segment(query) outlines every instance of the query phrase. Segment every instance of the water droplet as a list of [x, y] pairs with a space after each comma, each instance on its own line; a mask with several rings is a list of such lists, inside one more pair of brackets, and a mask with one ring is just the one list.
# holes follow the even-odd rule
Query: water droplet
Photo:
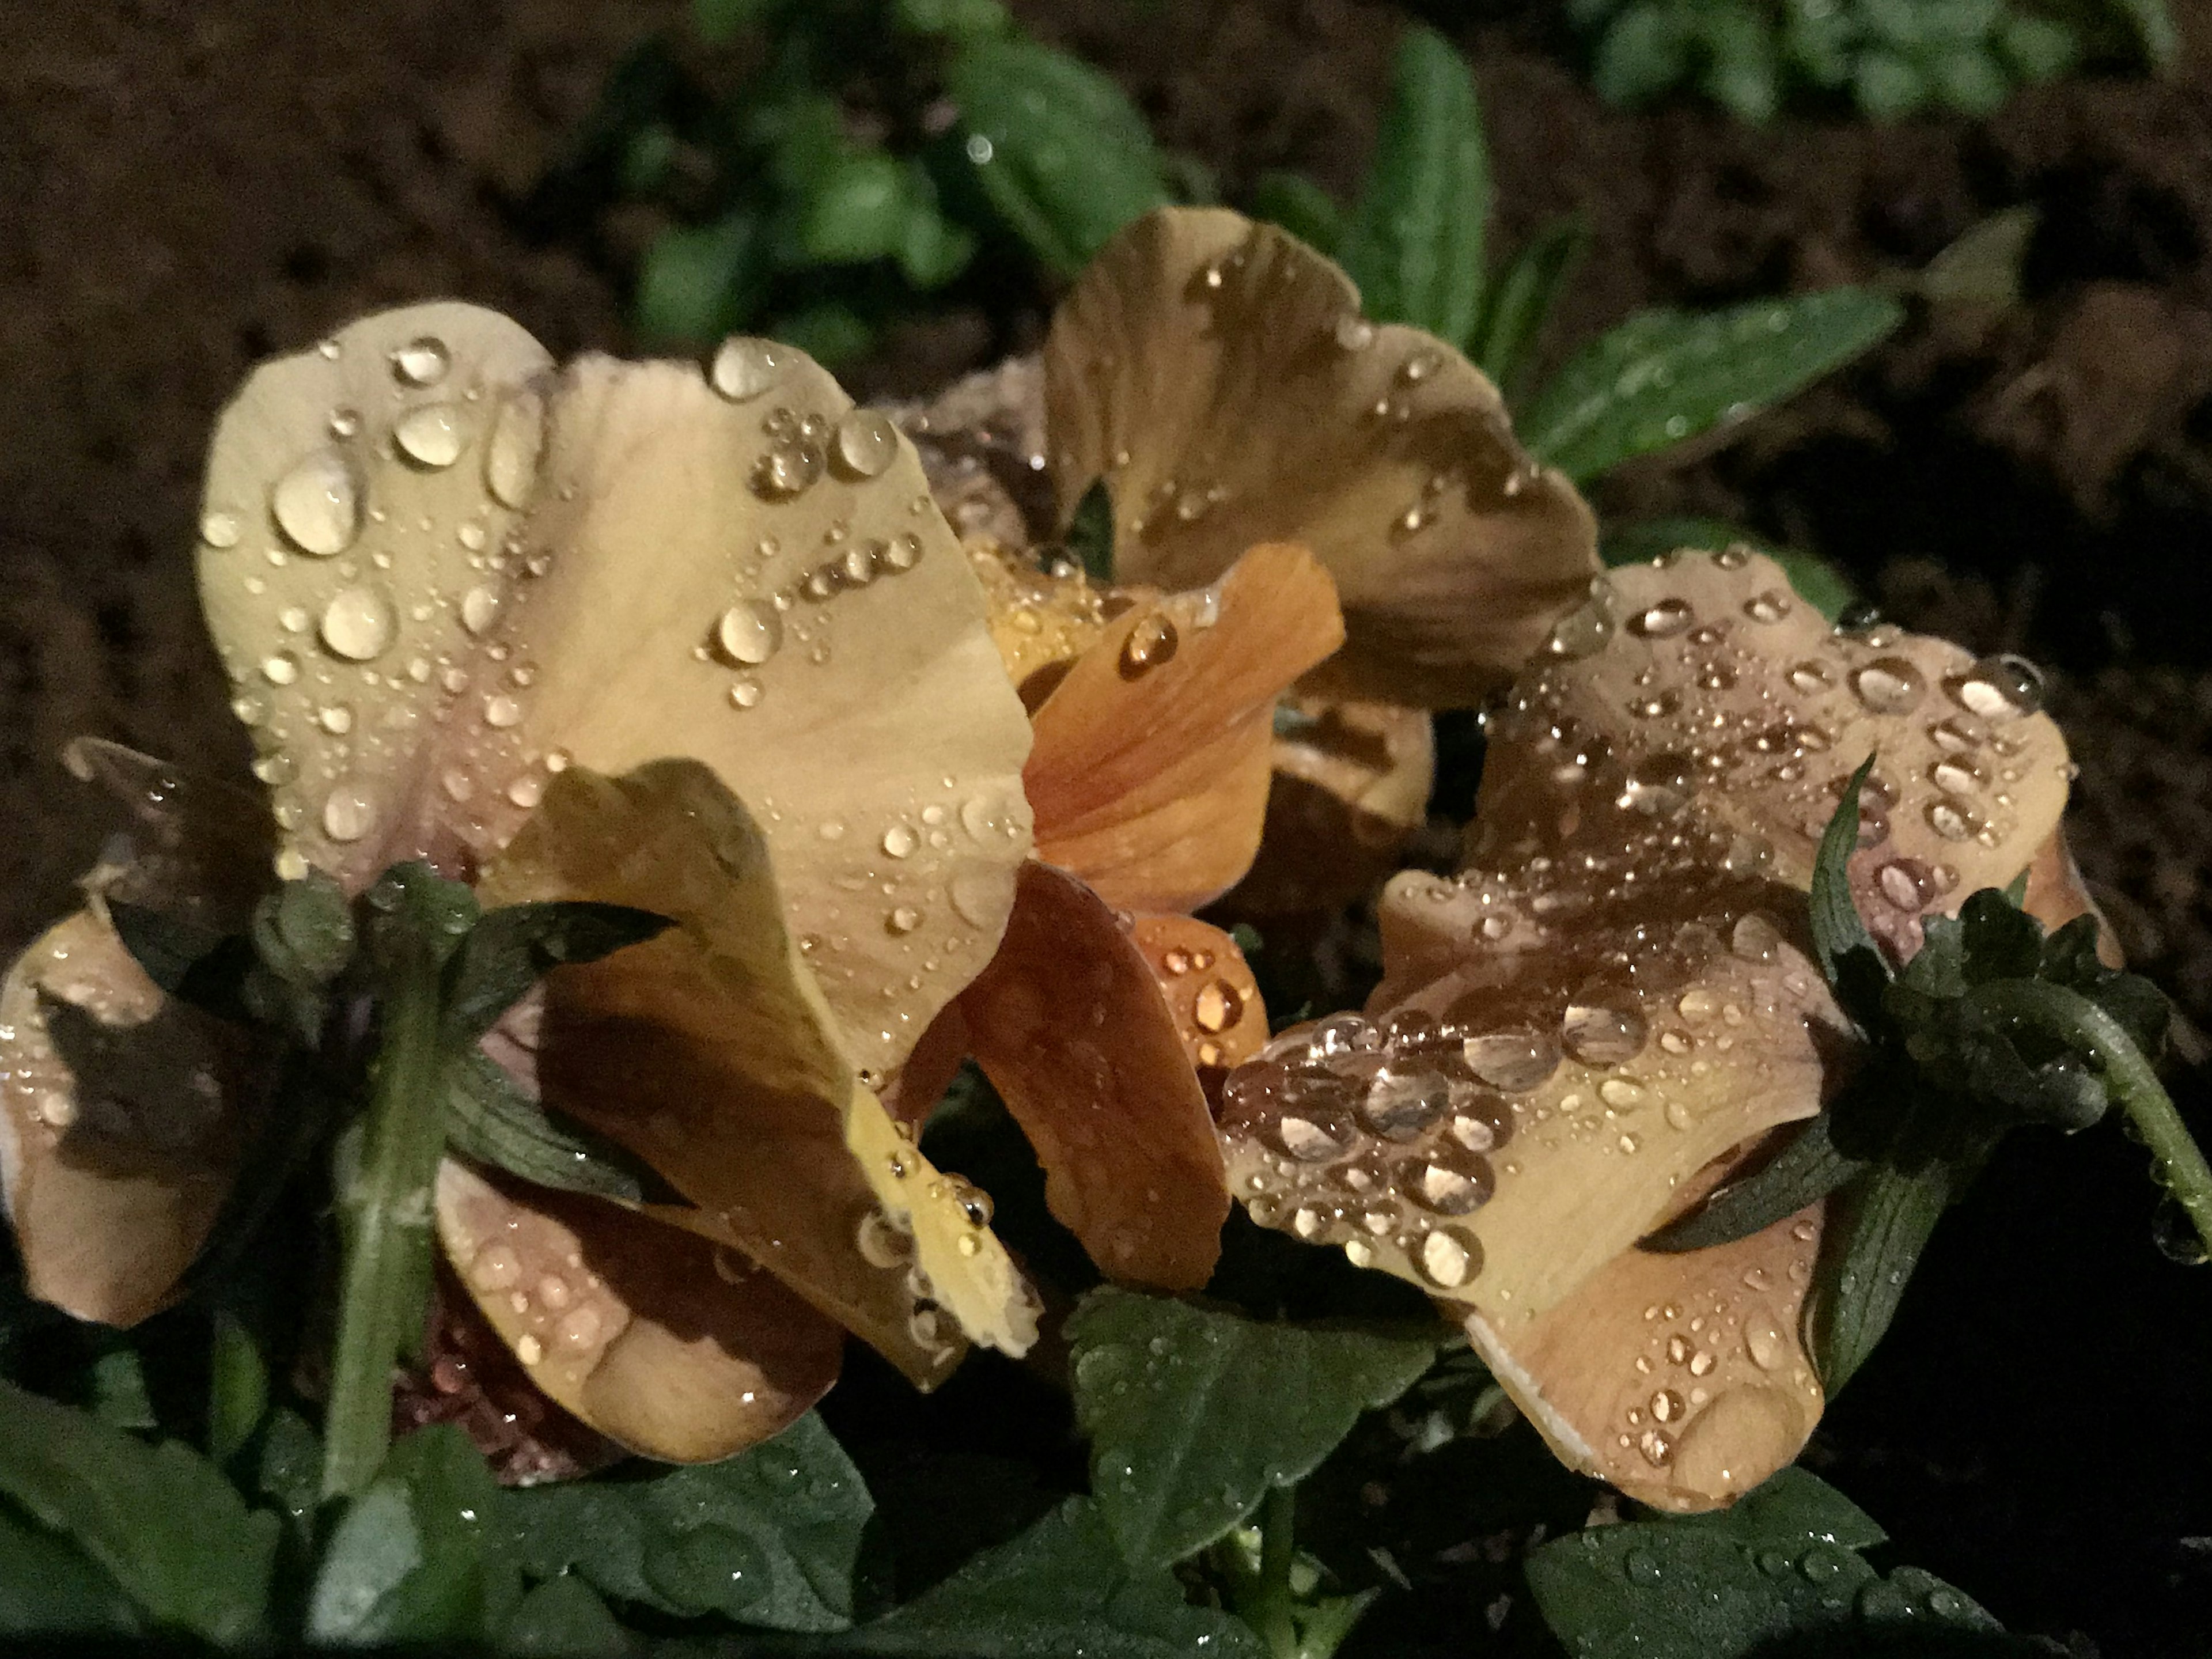
[[1365, 1268], [1372, 1266], [1376, 1258], [1373, 1248], [1367, 1241], [1355, 1237], [1346, 1242], [1342, 1248], [1346, 1259], [1354, 1267]]
[[420, 337], [393, 350], [389, 360], [395, 378], [405, 385], [419, 387], [433, 386], [441, 381], [448, 371], [451, 361], [445, 343], [432, 337]]
[[914, 1257], [914, 1240], [909, 1231], [892, 1223], [882, 1212], [872, 1210], [862, 1218], [856, 1231], [856, 1246], [863, 1259], [871, 1266], [884, 1271], [904, 1267]]
[[1560, 618], [1553, 627], [1547, 647], [1553, 654], [1571, 660], [1585, 659], [1602, 650], [1613, 634], [1614, 623], [1601, 602], [1594, 601]]
[[1649, 1097], [1644, 1086], [1632, 1079], [1617, 1076], [1606, 1078], [1598, 1085], [1599, 1096], [1605, 1104], [1617, 1110], [1633, 1110], [1645, 1103]]
[[261, 665], [261, 672], [270, 684], [279, 686], [289, 686], [298, 679], [299, 667], [296, 658], [290, 652], [277, 652], [264, 659]]
[[1748, 1320], [1745, 1327], [1744, 1343], [1747, 1354], [1760, 1370], [1771, 1371], [1780, 1367], [1788, 1356], [1787, 1344], [1781, 1331], [1771, 1319], [1764, 1314], [1757, 1314]]
[[835, 453], [845, 472], [865, 480], [878, 477], [889, 468], [898, 454], [897, 430], [888, 417], [873, 410], [856, 409], [848, 412], [839, 422], [835, 437]]
[[1133, 679], [1173, 659], [1181, 644], [1174, 621], [1158, 611], [1140, 620], [1123, 643], [1118, 659], [1122, 678]]
[[1304, 1163], [1327, 1162], [1341, 1155], [1346, 1144], [1339, 1133], [1309, 1118], [1291, 1115], [1276, 1119], [1273, 1131], [1283, 1151], [1293, 1158]]
[[1939, 796], [1927, 805], [1924, 813], [1927, 823], [1940, 836], [1948, 840], [1962, 841], [1972, 837], [1985, 825], [1978, 810], [1970, 802], [1954, 796]]
[[1334, 338], [1340, 348], [1348, 351], [1364, 350], [1373, 343], [1376, 332], [1374, 325], [1355, 312], [1344, 313], [1336, 322], [1334, 331]]
[[423, 469], [436, 471], [453, 465], [465, 447], [466, 433], [460, 410], [454, 404], [441, 403], [423, 405], [407, 412], [393, 427], [393, 440], [400, 453]]
[[1578, 1060], [1595, 1066], [1619, 1065], [1634, 1058], [1644, 1048], [1647, 1027], [1642, 1017], [1632, 1011], [1621, 1011], [1599, 1005], [1570, 1005], [1562, 1019], [1561, 1039], [1566, 1052]]
[[376, 820], [376, 802], [364, 784], [349, 779], [341, 779], [326, 795], [321, 816], [322, 827], [331, 840], [348, 843], [363, 839]]
[[1466, 1038], [1462, 1048], [1467, 1065], [1481, 1081], [1506, 1093], [1523, 1093], [1537, 1088], [1555, 1073], [1561, 1059], [1559, 1044], [1546, 1035], [1526, 1030], [1509, 1030]]
[[278, 527], [288, 540], [302, 551], [320, 556], [331, 556], [349, 547], [359, 530], [359, 493], [350, 470], [337, 451], [325, 448], [309, 454], [280, 478], [271, 490], [271, 509]]
[[201, 538], [207, 545], [218, 550], [227, 550], [237, 545], [242, 533], [242, 527], [237, 514], [222, 511], [210, 511], [203, 516], [200, 525]]
[[508, 799], [516, 806], [526, 810], [533, 809], [543, 800], [547, 781], [538, 774], [528, 773], [515, 779], [507, 787], [506, 793]]
[[1658, 639], [1671, 637], [1686, 630], [1694, 619], [1694, 611], [1686, 602], [1678, 598], [1669, 597], [1660, 600], [1632, 618], [1629, 626], [1632, 632], [1644, 637]]
[[1730, 948], [1734, 954], [1745, 960], [1765, 963], [1776, 960], [1783, 943], [1783, 936], [1778, 925], [1764, 912], [1752, 911], [1739, 918], [1730, 930]]
[[460, 616], [464, 626], [471, 635], [482, 635], [492, 624], [501, 606], [501, 596], [494, 588], [481, 586], [471, 588], [461, 601]]
[[718, 619], [714, 632], [714, 647], [726, 661], [737, 665], [754, 666], [763, 664], [775, 655], [782, 642], [784, 631], [781, 618], [771, 605], [750, 599], [729, 606]]
[[520, 703], [514, 699], [501, 694], [496, 694], [486, 698], [483, 714], [487, 724], [496, 728], [512, 727], [520, 722], [522, 712]]
[[484, 471], [486, 487], [497, 501], [513, 509], [526, 505], [536, 480], [544, 440], [544, 405], [541, 394], [526, 390], [507, 399], [496, 414], [485, 452]]
[[1900, 859], [1885, 863], [1877, 872], [1876, 884], [1886, 900], [1900, 911], [1915, 914], [1923, 908], [1932, 896], [1932, 885], [1928, 870], [1916, 860]]
[[505, 1291], [518, 1284], [523, 1269], [516, 1251], [507, 1244], [495, 1243], [483, 1246], [477, 1251], [469, 1263], [466, 1275], [477, 1289], [489, 1292]]
[[793, 356], [788, 348], [755, 337], [731, 336], [721, 343], [712, 362], [708, 378], [715, 392], [732, 402], [746, 402], [763, 395], [780, 381]]
[[756, 494], [767, 501], [778, 501], [792, 499], [809, 489], [820, 477], [823, 465], [823, 451], [815, 444], [803, 441], [782, 441], [775, 443], [761, 455], [751, 473], [750, 486]]
[[1241, 1018], [1244, 1008], [1244, 999], [1241, 991], [1227, 981], [1218, 979], [1200, 988], [1194, 1001], [1194, 1019], [1200, 1029], [1209, 1033], [1218, 1034], [1226, 1030]]
[[893, 823], [884, 833], [881, 841], [882, 850], [890, 857], [902, 860], [911, 855], [919, 845], [919, 836], [907, 823], [901, 822]]
[[1432, 1231], [1422, 1240], [1417, 1259], [1422, 1273], [1433, 1284], [1443, 1289], [1456, 1289], [1467, 1284], [1480, 1273], [1481, 1256], [1479, 1243], [1471, 1236], [1456, 1229], [1440, 1227]]
[[1658, 1585], [1665, 1576], [1657, 1557], [1650, 1551], [1636, 1547], [1627, 1552], [1623, 1559], [1623, 1574], [1632, 1584], [1640, 1588], [1650, 1588]]
[[886, 916], [885, 924], [889, 931], [899, 934], [910, 933], [919, 927], [923, 919], [921, 911], [911, 906], [903, 905], [894, 908]]
[[343, 704], [333, 704], [324, 708], [317, 714], [318, 723], [324, 730], [335, 735], [343, 735], [351, 732], [354, 723], [354, 714], [350, 708]]
[[735, 680], [729, 688], [728, 698], [733, 708], [742, 710], [757, 707], [763, 698], [763, 689], [758, 681], [748, 676], [743, 676]]
[[2152, 1231], [2154, 1243], [2166, 1259], [2185, 1266], [2199, 1266], [2212, 1259], [2212, 1253], [2182, 1205], [2171, 1193], [2161, 1194], [2153, 1212]]
[[1495, 1176], [1487, 1158], [1450, 1140], [1439, 1140], [1426, 1156], [1413, 1158], [1398, 1167], [1395, 1182], [1400, 1191], [1414, 1203], [1432, 1212], [1449, 1216], [1467, 1215], [1488, 1200], [1495, 1188]]
[[1851, 679], [1852, 688], [1863, 704], [1871, 712], [1880, 714], [1902, 714], [1917, 704], [1925, 689], [1925, 681], [1917, 665], [1901, 656], [1878, 659], [1855, 672]]
[[1792, 608], [1792, 601], [1789, 596], [1778, 589], [1770, 589], [1747, 601], [1744, 606], [1745, 613], [1754, 621], [1768, 624], [1778, 622], [1789, 615]]
[[1955, 700], [1971, 713], [1985, 720], [2000, 720], [2033, 714], [2041, 708], [2044, 694], [2043, 677], [2034, 665], [2014, 654], [1980, 658], [1949, 688]]
[[1448, 1079], [1437, 1073], [1426, 1069], [1386, 1066], [1373, 1076], [1359, 1104], [1361, 1121], [1373, 1133], [1391, 1141], [1409, 1141], [1427, 1130], [1449, 1107], [1450, 1093]]
[[368, 661], [376, 658], [390, 645], [398, 623], [390, 599], [381, 590], [364, 585], [342, 588], [326, 605], [318, 630], [323, 645], [335, 654], [354, 661]]

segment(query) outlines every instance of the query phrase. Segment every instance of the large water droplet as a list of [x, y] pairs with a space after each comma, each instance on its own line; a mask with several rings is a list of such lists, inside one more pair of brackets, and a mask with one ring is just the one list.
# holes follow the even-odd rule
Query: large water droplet
[[341, 779], [326, 795], [321, 816], [323, 829], [331, 840], [349, 843], [362, 839], [374, 826], [376, 817], [376, 803], [366, 786], [351, 779]]
[[755, 494], [769, 501], [791, 500], [808, 490], [819, 478], [824, 467], [822, 448], [810, 441], [796, 439], [776, 441], [761, 455], [750, 476], [750, 485]]
[[491, 587], [480, 586], [472, 588], [464, 596], [460, 607], [460, 616], [464, 626], [470, 634], [480, 635], [490, 628], [497, 615], [501, 603], [500, 593]]
[[460, 408], [447, 402], [420, 406], [404, 414], [393, 427], [393, 441], [401, 454], [422, 468], [436, 471], [453, 465], [466, 445], [466, 430]]
[[775, 343], [752, 337], [731, 336], [722, 343], [712, 363], [708, 378], [715, 392], [733, 402], [746, 402], [763, 395], [779, 382], [795, 353]]
[[417, 337], [392, 351], [390, 361], [394, 377], [404, 384], [418, 387], [428, 387], [440, 383], [449, 371], [450, 357], [446, 345], [434, 337]]
[[1633, 617], [1629, 624], [1631, 631], [1641, 636], [1657, 639], [1671, 637], [1686, 630], [1694, 619], [1694, 612], [1688, 604], [1679, 598], [1668, 597], [1660, 600]]
[[783, 625], [780, 616], [769, 604], [750, 600], [738, 602], [724, 611], [715, 625], [714, 645], [725, 659], [734, 665], [751, 666], [765, 663], [775, 653], [783, 641]]
[[873, 410], [854, 409], [842, 417], [835, 433], [834, 452], [842, 471], [849, 476], [864, 479], [876, 478], [890, 467], [899, 452], [896, 429], [888, 417]]
[[200, 526], [201, 538], [208, 546], [219, 550], [227, 550], [237, 544], [242, 534], [242, 526], [237, 514], [225, 511], [210, 511], [203, 515]]
[[1562, 1020], [1561, 1040], [1567, 1053], [1580, 1061], [1595, 1066], [1619, 1065], [1634, 1058], [1644, 1046], [1647, 1024], [1638, 1012], [1599, 1005], [1574, 1004], [1567, 1008]]
[[540, 393], [525, 390], [506, 401], [495, 416], [484, 459], [485, 484], [496, 501], [513, 509], [526, 505], [536, 480], [544, 440], [544, 405]]
[[280, 532], [298, 549], [312, 555], [329, 557], [344, 550], [353, 542], [359, 528], [360, 507], [358, 491], [350, 469], [337, 451], [326, 448], [312, 453], [282, 477], [271, 490], [271, 509]]
[[1218, 1034], [1226, 1030], [1241, 1018], [1244, 1008], [1244, 1000], [1242, 991], [1225, 980], [1216, 979], [1200, 988], [1194, 1000], [1193, 1013], [1194, 1023], [1205, 1032]]
[[1970, 712], [1984, 719], [1999, 720], [2032, 714], [2041, 708], [2044, 693], [2043, 676], [2033, 663], [2015, 655], [1998, 655], [1980, 659], [1949, 688], [1955, 700]]
[[1774, 1370], [1781, 1366], [1788, 1356], [1788, 1346], [1783, 1333], [1771, 1318], [1758, 1313], [1747, 1321], [1744, 1331], [1745, 1351], [1754, 1364], [1763, 1370]]
[[1173, 659], [1180, 646], [1179, 635], [1172, 618], [1156, 611], [1140, 620], [1123, 643], [1119, 658], [1120, 672], [1126, 678], [1134, 678]]
[[1925, 689], [1925, 681], [1917, 665], [1901, 656], [1879, 659], [1856, 671], [1851, 678], [1852, 688], [1863, 704], [1872, 712], [1881, 714], [1899, 714], [1907, 712], [1918, 702]]
[[1545, 1034], [1524, 1030], [1511, 1030], [1469, 1037], [1464, 1041], [1463, 1052], [1467, 1064], [1479, 1079], [1506, 1093], [1523, 1093], [1539, 1087], [1556, 1072], [1561, 1057], [1559, 1043]]
[[919, 845], [919, 837], [912, 828], [902, 822], [894, 823], [885, 830], [881, 841], [882, 848], [888, 856], [902, 860], [911, 855]]
[[1472, 1236], [1453, 1228], [1439, 1227], [1429, 1233], [1421, 1243], [1417, 1259], [1421, 1273], [1432, 1283], [1443, 1289], [1456, 1289], [1465, 1285], [1480, 1273], [1481, 1254], [1479, 1243]]
[[1449, 1107], [1450, 1092], [1448, 1079], [1432, 1070], [1388, 1066], [1375, 1073], [1358, 1107], [1361, 1120], [1372, 1133], [1391, 1141], [1410, 1141], [1428, 1129]]
[[323, 644], [333, 653], [354, 661], [372, 661], [390, 645], [396, 628], [396, 617], [389, 598], [381, 590], [361, 584], [342, 589], [327, 603], [318, 629]]

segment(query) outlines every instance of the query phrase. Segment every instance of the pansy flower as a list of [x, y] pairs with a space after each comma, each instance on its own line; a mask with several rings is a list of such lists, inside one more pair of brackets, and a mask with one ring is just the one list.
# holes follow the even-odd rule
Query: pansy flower
[[1818, 842], [1851, 772], [1872, 753], [1851, 887], [1876, 936], [1899, 958], [1918, 947], [1921, 918], [2028, 872], [2028, 907], [2052, 923], [2086, 908], [2057, 835], [2069, 769], [2061, 734], [2038, 709], [2033, 670], [1894, 629], [1832, 630], [1771, 561], [1739, 550], [1616, 571], [1568, 617], [1490, 720], [1487, 758], [1462, 872], [1397, 877], [1382, 907], [1386, 977], [1365, 1011], [1285, 1034], [1229, 1080], [1222, 1119], [1236, 1192], [1255, 1219], [1416, 1283], [1439, 1299], [1563, 1460], [1657, 1506], [1694, 1510], [1726, 1503], [1796, 1456], [1824, 1405], [1800, 1330], [1824, 1218], [1819, 1204], [1739, 1242], [1676, 1255], [1640, 1251], [1636, 1242], [1694, 1205], [1785, 1125], [1814, 1115], [1850, 1078], [1861, 1047], [1811, 957], [1807, 898]]
[[[928, 1384], [973, 1340], [1019, 1352], [1035, 1335], [1035, 1304], [988, 1225], [988, 1205], [939, 1173], [881, 1104], [876, 1090], [997, 950], [1030, 842], [1021, 787], [1030, 726], [987, 631], [981, 593], [908, 445], [800, 353], [751, 339], [730, 341], [704, 372], [595, 356], [558, 368], [526, 331], [494, 313], [435, 303], [355, 322], [318, 349], [258, 369], [223, 414], [209, 463], [199, 549], [202, 601], [272, 810], [276, 872], [366, 890], [388, 866], [424, 859], [489, 905], [596, 899], [653, 911], [673, 924], [658, 938], [556, 973], [487, 1045], [549, 1107], [626, 1147], [681, 1194], [682, 1203], [629, 1208], [448, 1160], [435, 1184], [436, 1228], [462, 1283], [537, 1384], [590, 1425], [662, 1458], [724, 1455], [775, 1432], [836, 1376], [849, 1329]], [[101, 890], [155, 876], [172, 892], [239, 909], [239, 840], [185, 823], [120, 878], [101, 873], [79, 913], [15, 964], [0, 998], [9, 1212], [33, 1295], [116, 1323], [172, 1295], [207, 1233], [252, 1124], [234, 1040], [160, 993], [109, 926]]]

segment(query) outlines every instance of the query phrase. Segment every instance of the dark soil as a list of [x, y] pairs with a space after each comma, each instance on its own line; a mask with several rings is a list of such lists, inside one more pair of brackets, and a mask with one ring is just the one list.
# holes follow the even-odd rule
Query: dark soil
[[[2083, 82], [2030, 93], [1990, 122], [1930, 119], [1881, 130], [1819, 120], [1750, 131], [1689, 107], [1631, 117], [1604, 109], [1577, 82], [1553, 5], [1427, 9], [1470, 48], [1491, 117], [1503, 247], [1568, 210], [1589, 218], [1596, 248], [1547, 343], [1553, 361], [1638, 306], [1711, 303], [1913, 270], [1989, 212], [2038, 207], [2023, 306], [1996, 318], [1926, 318], [1864, 366], [1710, 451], [1645, 462], [1607, 481], [1607, 514], [1717, 513], [1838, 560], [1900, 620], [2040, 659], [2081, 763], [2075, 848], [2138, 963], [2212, 1023], [2212, 2], [2173, 0], [2189, 47], [2170, 81]], [[84, 730], [203, 762], [245, 757], [191, 597], [188, 535], [210, 418], [249, 365], [375, 306], [443, 293], [501, 306], [558, 350], [626, 344], [619, 286], [585, 236], [525, 235], [512, 206], [558, 151], [622, 50], [678, 7], [550, 0], [394, 0], [324, 8], [278, 0], [0, 0], [0, 944], [12, 948], [62, 906], [105, 821], [55, 764], [62, 740]], [[1828, 1417], [1814, 1458], [1896, 1534], [1901, 1555], [1954, 1578], [2020, 1630], [2086, 1632], [2106, 1654], [2212, 1653], [2212, 1269], [2187, 1272], [2154, 1252], [2140, 1154], [2106, 1128], [2069, 1142], [2018, 1140], [1939, 1236], [1891, 1340]], [[1030, 19], [1120, 74], [1172, 143], [1217, 167], [1231, 199], [1264, 167], [1300, 167], [1347, 195], [1362, 170], [1401, 13], [1343, 0], [1032, 0]], [[860, 386], [908, 386], [992, 337], [963, 324], [851, 377]], [[2202, 1078], [2181, 1090], [2209, 1128]]]

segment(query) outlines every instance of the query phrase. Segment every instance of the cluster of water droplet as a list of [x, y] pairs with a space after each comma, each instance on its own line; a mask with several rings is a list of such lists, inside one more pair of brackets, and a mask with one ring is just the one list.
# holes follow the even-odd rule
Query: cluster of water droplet
[[1177, 943], [1168, 945], [1157, 957], [1156, 973], [1167, 987], [1170, 1005], [1184, 1021], [1184, 1042], [1197, 1066], [1210, 1070], [1223, 1066], [1231, 1056], [1224, 1042], [1237, 1042], [1248, 1015], [1261, 1015], [1256, 999], [1219, 969], [1224, 967], [1212, 951]]

